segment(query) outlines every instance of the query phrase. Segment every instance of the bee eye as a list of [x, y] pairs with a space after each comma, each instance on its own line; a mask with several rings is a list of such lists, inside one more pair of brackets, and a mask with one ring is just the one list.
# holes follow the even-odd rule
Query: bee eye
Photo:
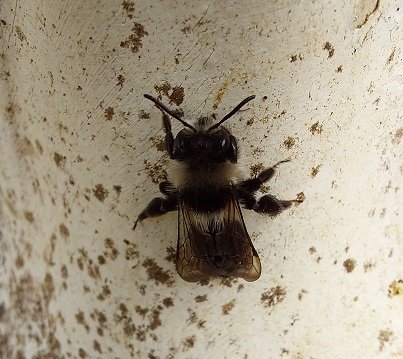
[[221, 142], [221, 147], [224, 148], [225, 147], [227, 143], [226, 139], [223, 139]]

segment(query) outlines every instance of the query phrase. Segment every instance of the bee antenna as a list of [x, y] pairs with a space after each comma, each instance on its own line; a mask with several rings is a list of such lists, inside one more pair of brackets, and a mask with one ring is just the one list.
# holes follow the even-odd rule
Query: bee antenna
[[150, 95], [146, 94], [144, 94], [144, 97], [150, 100], [155, 103], [156, 107], [158, 107], [160, 110], [165, 112], [171, 116], [176, 119], [184, 125], [184, 126], [189, 128], [196, 132], [196, 129], [192, 126], [183, 120], [172, 111], [169, 109], [157, 99]]
[[255, 95], [253, 95], [248, 97], [242, 101], [229, 113], [221, 120], [216, 124], [215, 124], [208, 129], [207, 131], [213, 130], [214, 129], [218, 127], [224, 122], [231, 117], [237, 112], [247, 103], [255, 98]]

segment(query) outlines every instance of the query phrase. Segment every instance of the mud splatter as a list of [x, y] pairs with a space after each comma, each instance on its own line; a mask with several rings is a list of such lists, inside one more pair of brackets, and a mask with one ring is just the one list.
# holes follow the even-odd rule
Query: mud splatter
[[187, 337], [183, 341], [183, 345], [184, 351], [186, 351], [194, 347], [194, 345], [196, 341], [196, 337], [195, 335]]
[[168, 82], [164, 82], [160, 85], [155, 85], [154, 88], [159, 94], [159, 98], [162, 99], [162, 95], [168, 98], [170, 104], [174, 104], [178, 106], [183, 103], [184, 99], [184, 88], [180, 86], [176, 86], [172, 87]]
[[24, 211], [24, 215], [25, 219], [31, 223], [35, 222], [34, 221], [34, 217], [32, 212], [28, 211]]
[[195, 302], [199, 303], [204, 302], [207, 300], [207, 295], [199, 295], [195, 297]]
[[126, 40], [121, 42], [120, 45], [122, 48], [126, 48], [130, 49], [133, 53], [137, 53], [142, 47], [142, 38], [148, 34], [145, 30], [144, 26], [142, 24], [138, 23], [134, 23], [134, 25], [131, 29], [132, 33]]
[[87, 273], [91, 278], [97, 280], [101, 279], [101, 275], [99, 270], [99, 266], [95, 264], [91, 258], [90, 259], [87, 252], [84, 248], [80, 248], [78, 252], [79, 252], [79, 256], [76, 260], [79, 269], [83, 271], [86, 267]]
[[23, 31], [22, 31], [21, 27], [17, 26], [14, 27], [18, 38], [21, 42], [27, 40], [27, 38]]
[[66, 157], [56, 152], [55, 152], [53, 157], [56, 164], [58, 168], [64, 168], [66, 161]]
[[122, 186], [118, 185], [113, 185], [113, 189], [117, 195], [118, 196], [120, 196], [122, 190]]
[[399, 145], [403, 137], [403, 128], [399, 128], [398, 131], [397, 129], [392, 140], [392, 144]]
[[161, 182], [162, 181], [167, 180], [167, 173], [165, 169], [164, 169], [166, 160], [161, 163], [159, 163], [151, 164], [148, 160], [144, 160], [145, 170], [148, 175], [151, 179], [153, 183], [157, 184]]
[[222, 277], [224, 278], [220, 278], [220, 284], [226, 287], [230, 288], [234, 285], [238, 283], [238, 278], [234, 277]]
[[335, 50], [331, 43], [330, 42], [326, 42], [323, 46], [323, 49], [328, 51], [328, 59], [332, 58], [334, 54]]
[[298, 203], [302, 203], [304, 202], [306, 198], [304, 192], [299, 192], [301, 193], [298, 193], [296, 197], [296, 201], [300, 202]]
[[393, 334], [394, 334], [391, 330], [387, 329], [385, 330], [380, 330], [378, 335], [379, 347], [379, 351], [383, 351], [386, 343], [390, 343], [391, 339], [393, 338]]
[[178, 106], [183, 102], [184, 98], [184, 88], [179, 86], [175, 86], [177, 87], [173, 87], [171, 95], [169, 97], [169, 101], [171, 105], [173, 103]]
[[259, 164], [252, 165], [249, 167], [250, 171], [250, 176], [255, 178], [256, 177], [257, 177], [260, 172], [263, 171], [264, 168], [263, 163], [257, 163]]
[[394, 281], [389, 285], [388, 292], [389, 297], [397, 296], [399, 295], [403, 295], [403, 280], [401, 279], [397, 280], [399, 281]]
[[134, 14], [135, 9], [134, 4], [134, 2], [128, 1], [123, 1], [122, 4], [122, 6], [126, 13], [129, 18], [132, 19]]
[[30, 140], [25, 136], [22, 138], [17, 140], [18, 142], [18, 152], [22, 157], [27, 156], [34, 154], [34, 148]]
[[[22, 256], [20, 255], [19, 254], [15, 260], [15, 267], [18, 269], [22, 268], [24, 265], [24, 260]], [[0, 319], [1, 321], [1, 317]]]
[[317, 165], [316, 167], [312, 167], [311, 172], [311, 176], [312, 178], [316, 177], [316, 176], [319, 172], [319, 170], [321, 166], [322, 165]]
[[[55, 287], [52, 277], [49, 273], [46, 273], [43, 281], [37, 281], [28, 273], [21, 276], [12, 275], [9, 280], [8, 287], [9, 299], [10, 307], [6, 308], [3, 303], [0, 306], [0, 319], [4, 327], [5, 324], [6, 332], [0, 333], [0, 357], [9, 358], [24, 358], [22, 348], [30, 347], [32, 352], [40, 352], [40, 356], [44, 358], [61, 357], [61, 348], [60, 343], [55, 334], [57, 318], [49, 311], [49, 305], [54, 296]], [[22, 329], [27, 327], [27, 323], [29, 323], [29, 333]], [[17, 342], [13, 341], [12, 338], [18, 338]]]
[[121, 86], [119, 87], [123, 88], [123, 85], [125, 81], [125, 79], [123, 75], [119, 74], [117, 78], [118, 81], [117, 86]]
[[125, 259], [128, 260], [134, 260], [138, 258], [139, 258], [139, 252], [137, 249], [137, 248], [136, 244], [131, 243], [127, 241], [128, 242], [124, 241], [127, 246], [125, 253]]
[[79, 311], [75, 316], [77, 323], [81, 325], [86, 329], [87, 333], [89, 332], [90, 328], [87, 322], [86, 321], [84, 313], [81, 311]]
[[154, 259], [150, 258], [147, 258], [143, 263], [144, 268], [146, 268], [146, 271], [149, 279], [154, 281], [157, 285], [161, 284], [165, 285], [170, 286], [172, 285], [174, 281], [172, 277], [168, 271], [163, 270], [163, 268], [157, 265], [157, 264]]
[[96, 340], [94, 340], [93, 343], [93, 347], [94, 351], [97, 351], [98, 353], [102, 354], [102, 349], [100, 343]]
[[188, 26], [183, 27], [181, 30], [182, 33], [184, 34], [188, 34], [192, 32], [192, 30], [191, 26], [188, 25]]
[[223, 97], [226, 92], [228, 88], [228, 83], [225, 82], [218, 91], [217, 96], [216, 94], [215, 100], [213, 105], [213, 109], [216, 110], [221, 102]]
[[303, 55], [301, 54], [296, 54], [292, 55], [289, 59], [290, 62], [293, 63], [298, 61], [296, 60], [303, 60]]
[[105, 286], [102, 286], [101, 292], [98, 294], [97, 299], [101, 301], [105, 300], [105, 299], [111, 295], [111, 291], [108, 285], [103, 285]]
[[297, 297], [299, 301], [301, 301], [305, 295], [306, 293], [307, 295], [307, 290], [303, 289], [301, 289], [300, 292], [299, 292]]
[[68, 276], [68, 270], [66, 266], [67, 265], [63, 265], [61, 268], [61, 274], [62, 278], [66, 279]]
[[109, 107], [105, 109], [104, 114], [105, 118], [107, 121], [111, 121], [113, 117], [114, 113], [114, 108], [110, 107]]
[[169, 262], [174, 263], [176, 259], [176, 249], [173, 247], [171, 246], [166, 248], [167, 256], [164, 258]]
[[343, 262], [343, 266], [347, 273], [350, 273], [355, 269], [356, 265], [356, 261], [354, 259], [350, 258]]
[[319, 123], [319, 121], [315, 122], [310, 128], [310, 132], [313, 134], [321, 134], [323, 130], [323, 125]]
[[114, 241], [110, 238], [106, 238], [104, 241], [104, 245], [106, 249], [103, 254], [106, 258], [110, 258], [112, 260], [116, 260], [119, 254], [119, 251], [115, 248]]
[[139, 113], [139, 118], [142, 119], [150, 119], [151, 116], [150, 113], [147, 112], [143, 110], [140, 110]]
[[295, 138], [294, 138], [290, 136], [288, 138], [287, 136], [287, 140], [286, 138], [283, 143], [284, 145], [287, 149], [291, 149], [295, 144], [296, 143]]
[[375, 266], [376, 264], [371, 261], [368, 261], [363, 264], [363, 266], [364, 272], [368, 272], [375, 268]]
[[37, 149], [40, 155], [44, 154], [43, 153], [43, 148], [40, 142], [38, 141], [40, 140], [37, 140], [35, 141]]
[[265, 308], [273, 307], [284, 300], [286, 296], [286, 290], [280, 286], [276, 286], [261, 294], [261, 302]]
[[174, 306], [174, 303], [173, 298], [169, 297], [165, 298], [163, 300], [163, 305], [167, 308]]
[[59, 231], [61, 235], [65, 238], [69, 237], [70, 233], [68, 227], [64, 224], [63, 223], [59, 225]]
[[198, 327], [196, 328], [204, 328], [206, 321], [199, 319], [195, 311], [192, 310], [188, 308], [189, 317], [187, 320], [188, 323], [194, 324]]
[[101, 202], [103, 202], [104, 201], [107, 196], [108, 198], [109, 191], [105, 189], [103, 185], [101, 184], [97, 184], [93, 190], [92, 190], [96, 198]]
[[223, 315], [228, 315], [232, 310], [235, 306], [235, 299], [234, 299], [229, 302], [223, 305], [222, 304], [222, 309]]
[[151, 137], [150, 140], [156, 149], [161, 152], [165, 152], [165, 139], [161, 137]]

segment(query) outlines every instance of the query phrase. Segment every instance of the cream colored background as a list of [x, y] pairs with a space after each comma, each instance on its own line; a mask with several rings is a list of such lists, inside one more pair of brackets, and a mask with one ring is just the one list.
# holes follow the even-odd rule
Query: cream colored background
[[[1, 217], [0, 256], [0, 357], [9, 358], [131, 358], [403, 358], [403, 311], [402, 218], [403, 128], [402, 3], [398, 1], [186, 1], [38, 1], [4, 0], [0, 6], [1, 63], [0, 76], [0, 183]], [[204, 285], [186, 283], [178, 277], [169, 256], [176, 243], [176, 214], [146, 221], [134, 233], [131, 229], [138, 213], [158, 191], [157, 182], [163, 177], [168, 157], [161, 150], [161, 114], [141, 94], [161, 95], [164, 103], [182, 109], [187, 120], [215, 111], [221, 117], [246, 96], [256, 94], [257, 98], [229, 124], [240, 143], [243, 167], [247, 175], [252, 165], [269, 166], [290, 156], [292, 163], [281, 166], [269, 189], [272, 193], [286, 199], [304, 192], [305, 202], [273, 220], [245, 211], [245, 219], [263, 264], [262, 277], [255, 283], [213, 280]], [[182, 127], [174, 122], [175, 133]]]

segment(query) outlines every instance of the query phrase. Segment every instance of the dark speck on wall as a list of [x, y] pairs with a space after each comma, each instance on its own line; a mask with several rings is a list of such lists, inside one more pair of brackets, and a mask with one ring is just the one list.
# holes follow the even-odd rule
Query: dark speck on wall
[[115, 108], [109, 107], [105, 109], [104, 114], [105, 117], [107, 121], [111, 121], [113, 117], [114, 113], [114, 109]]
[[142, 47], [142, 38], [148, 34], [143, 25], [139, 23], [135, 22], [131, 30], [132, 33], [128, 36], [126, 40], [122, 41], [119, 45], [123, 48], [131, 49], [132, 53], [137, 53]]
[[323, 46], [323, 49], [328, 51], [328, 59], [332, 58], [334, 54], [335, 50], [331, 43], [330, 42], [326, 42]]
[[296, 142], [294, 137], [288, 136], [287, 139], [285, 139], [283, 143], [284, 145], [287, 149], [291, 149], [295, 144]]
[[158, 266], [154, 259], [150, 258], [148, 258], [143, 262], [143, 266], [146, 270], [149, 279], [154, 281], [157, 285], [159, 284], [163, 284], [168, 286], [172, 285], [174, 280], [169, 272], [164, 270], [162, 267]]
[[122, 6], [125, 11], [128, 18], [132, 19], [134, 14], [135, 9], [134, 2], [130, 1], [123, 1], [122, 4]]
[[318, 122], [320, 121], [315, 122], [312, 126], [311, 124], [310, 131], [313, 134], [321, 134], [323, 130], [323, 125]]
[[261, 294], [261, 302], [265, 308], [273, 307], [284, 300], [286, 295], [286, 289], [280, 286], [275, 286], [277, 287], [273, 287], [266, 291]]
[[93, 190], [92, 190], [96, 198], [101, 202], [103, 202], [104, 201], [107, 196], [108, 198], [109, 191], [105, 189], [103, 185], [101, 184], [97, 184]]
[[224, 315], [228, 315], [232, 310], [235, 306], [235, 299], [231, 300], [231, 301], [227, 303], [222, 306], [222, 312]]
[[170, 104], [174, 104], [178, 107], [184, 100], [184, 88], [180, 86], [176, 86], [172, 87], [168, 82], [164, 82], [160, 85], [155, 85], [154, 88], [159, 94], [159, 98], [162, 99], [162, 95], [168, 98]]
[[319, 170], [321, 166], [322, 165], [317, 165], [316, 167], [312, 167], [311, 172], [311, 176], [312, 178], [316, 177], [316, 176], [319, 172]]
[[350, 258], [343, 262], [343, 266], [347, 273], [351, 273], [355, 268], [356, 264], [356, 261], [354, 259]]

